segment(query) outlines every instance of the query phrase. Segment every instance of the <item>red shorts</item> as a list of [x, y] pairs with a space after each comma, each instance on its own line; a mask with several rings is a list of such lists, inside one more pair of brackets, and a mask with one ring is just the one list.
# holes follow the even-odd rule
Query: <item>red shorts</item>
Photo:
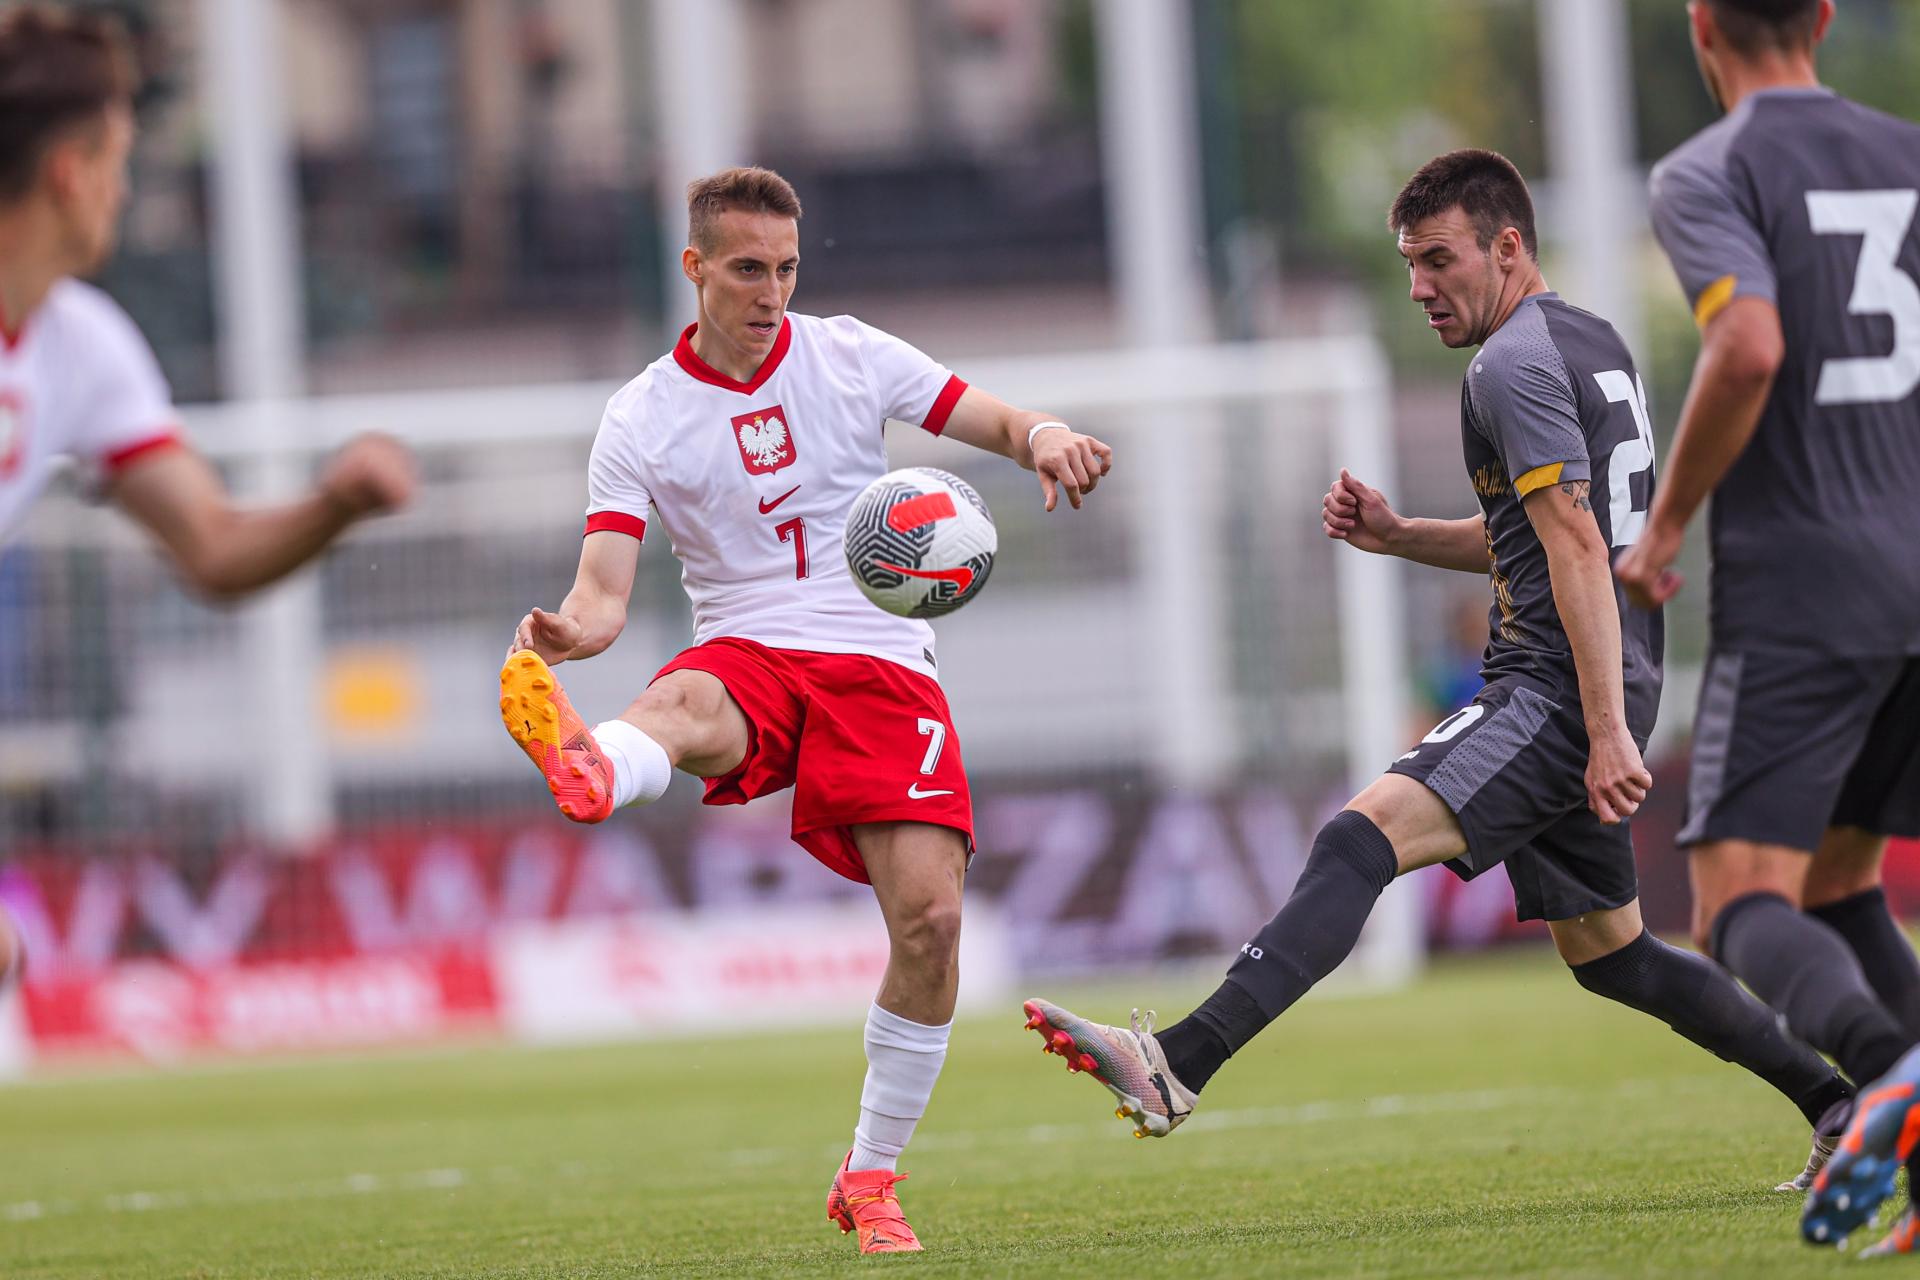
[[726, 636], [681, 652], [654, 677], [678, 670], [703, 670], [720, 679], [749, 722], [749, 743], [743, 762], [728, 774], [706, 780], [705, 804], [737, 804], [793, 786], [792, 838], [826, 866], [855, 882], [870, 882], [850, 829], [865, 822], [914, 821], [955, 828], [973, 845], [970, 794], [945, 695], [935, 680], [896, 663], [870, 656], [778, 649]]

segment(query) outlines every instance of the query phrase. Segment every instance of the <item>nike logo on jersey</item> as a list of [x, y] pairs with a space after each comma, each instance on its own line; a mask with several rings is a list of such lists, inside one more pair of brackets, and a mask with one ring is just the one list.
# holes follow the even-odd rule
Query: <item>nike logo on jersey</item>
[[964, 566], [943, 570], [919, 570], [877, 560], [873, 562], [876, 567], [900, 573], [909, 577], [947, 581], [954, 583], [959, 593], [965, 593], [972, 585], [975, 575], [973, 570]]
[[908, 793], [909, 798], [917, 800], [955, 794], [952, 790], [922, 790], [917, 782], [909, 786]]
[[758, 505], [761, 514], [767, 514], [773, 511], [796, 492], [802, 486], [797, 485], [785, 493], [769, 501], [765, 499], [760, 499]]

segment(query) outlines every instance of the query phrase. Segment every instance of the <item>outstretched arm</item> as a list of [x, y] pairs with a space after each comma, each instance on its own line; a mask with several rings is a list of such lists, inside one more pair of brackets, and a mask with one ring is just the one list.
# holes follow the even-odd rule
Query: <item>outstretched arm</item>
[[1763, 298], [1739, 297], [1709, 320], [1671, 450], [1641, 537], [1621, 557], [1614, 570], [1636, 606], [1650, 609], [1666, 602], [1679, 590], [1683, 580], [1670, 568], [1679, 554], [1688, 522], [1752, 440], [1784, 353], [1784, 339], [1776, 306]]
[[1458, 520], [1410, 519], [1397, 515], [1381, 492], [1357, 480], [1343, 469], [1323, 501], [1323, 528], [1328, 537], [1372, 553], [1392, 555], [1429, 566], [1484, 575], [1491, 570], [1482, 514]]
[[1059, 420], [1042, 413], [1018, 409], [971, 385], [954, 405], [942, 435], [1002, 455], [1039, 474], [1047, 511], [1055, 510], [1059, 491], [1064, 489], [1071, 507], [1080, 508], [1083, 495], [1090, 493], [1111, 469], [1112, 449], [1096, 438], [1076, 432], [1062, 424], [1034, 433], [1034, 427]]
[[1546, 552], [1555, 605], [1572, 649], [1589, 741], [1589, 762], [1586, 774], [1590, 808], [1603, 823], [1615, 824], [1634, 814], [1652, 783], [1625, 719], [1621, 619], [1610, 570], [1608, 549], [1592, 512], [1587, 479], [1536, 488], [1523, 499], [1524, 508]]
[[206, 459], [186, 447], [157, 450], [133, 462], [113, 480], [108, 496], [158, 539], [190, 587], [213, 599], [234, 599], [272, 583], [313, 559], [355, 522], [405, 505], [415, 487], [412, 462], [404, 447], [389, 437], [368, 435], [350, 442], [330, 461], [313, 492], [301, 500], [266, 508], [235, 507], [218, 473]]
[[623, 631], [641, 543], [637, 539], [620, 531], [602, 530], [585, 534], [575, 584], [555, 614], [536, 608], [520, 621], [510, 652], [531, 649], [550, 665], [570, 659], [581, 659], [597, 655], [611, 645]]

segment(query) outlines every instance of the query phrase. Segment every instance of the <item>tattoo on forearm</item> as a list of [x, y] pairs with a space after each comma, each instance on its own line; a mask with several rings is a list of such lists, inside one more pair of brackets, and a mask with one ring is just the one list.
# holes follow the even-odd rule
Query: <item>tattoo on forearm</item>
[[1575, 507], [1580, 510], [1590, 512], [1592, 508], [1590, 500], [1590, 481], [1580, 480], [1559, 484], [1560, 491], [1572, 499]]

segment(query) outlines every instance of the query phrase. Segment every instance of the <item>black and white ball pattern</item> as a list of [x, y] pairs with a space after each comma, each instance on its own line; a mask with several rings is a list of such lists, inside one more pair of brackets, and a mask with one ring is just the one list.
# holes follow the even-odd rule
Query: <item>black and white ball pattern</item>
[[923, 618], [950, 613], [977, 596], [989, 576], [997, 548], [997, 532], [984, 502], [970, 484], [945, 471], [926, 467], [895, 470], [872, 482], [855, 501], [845, 527], [844, 545], [850, 571], [863, 593], [880, 608], [900, 616]]

